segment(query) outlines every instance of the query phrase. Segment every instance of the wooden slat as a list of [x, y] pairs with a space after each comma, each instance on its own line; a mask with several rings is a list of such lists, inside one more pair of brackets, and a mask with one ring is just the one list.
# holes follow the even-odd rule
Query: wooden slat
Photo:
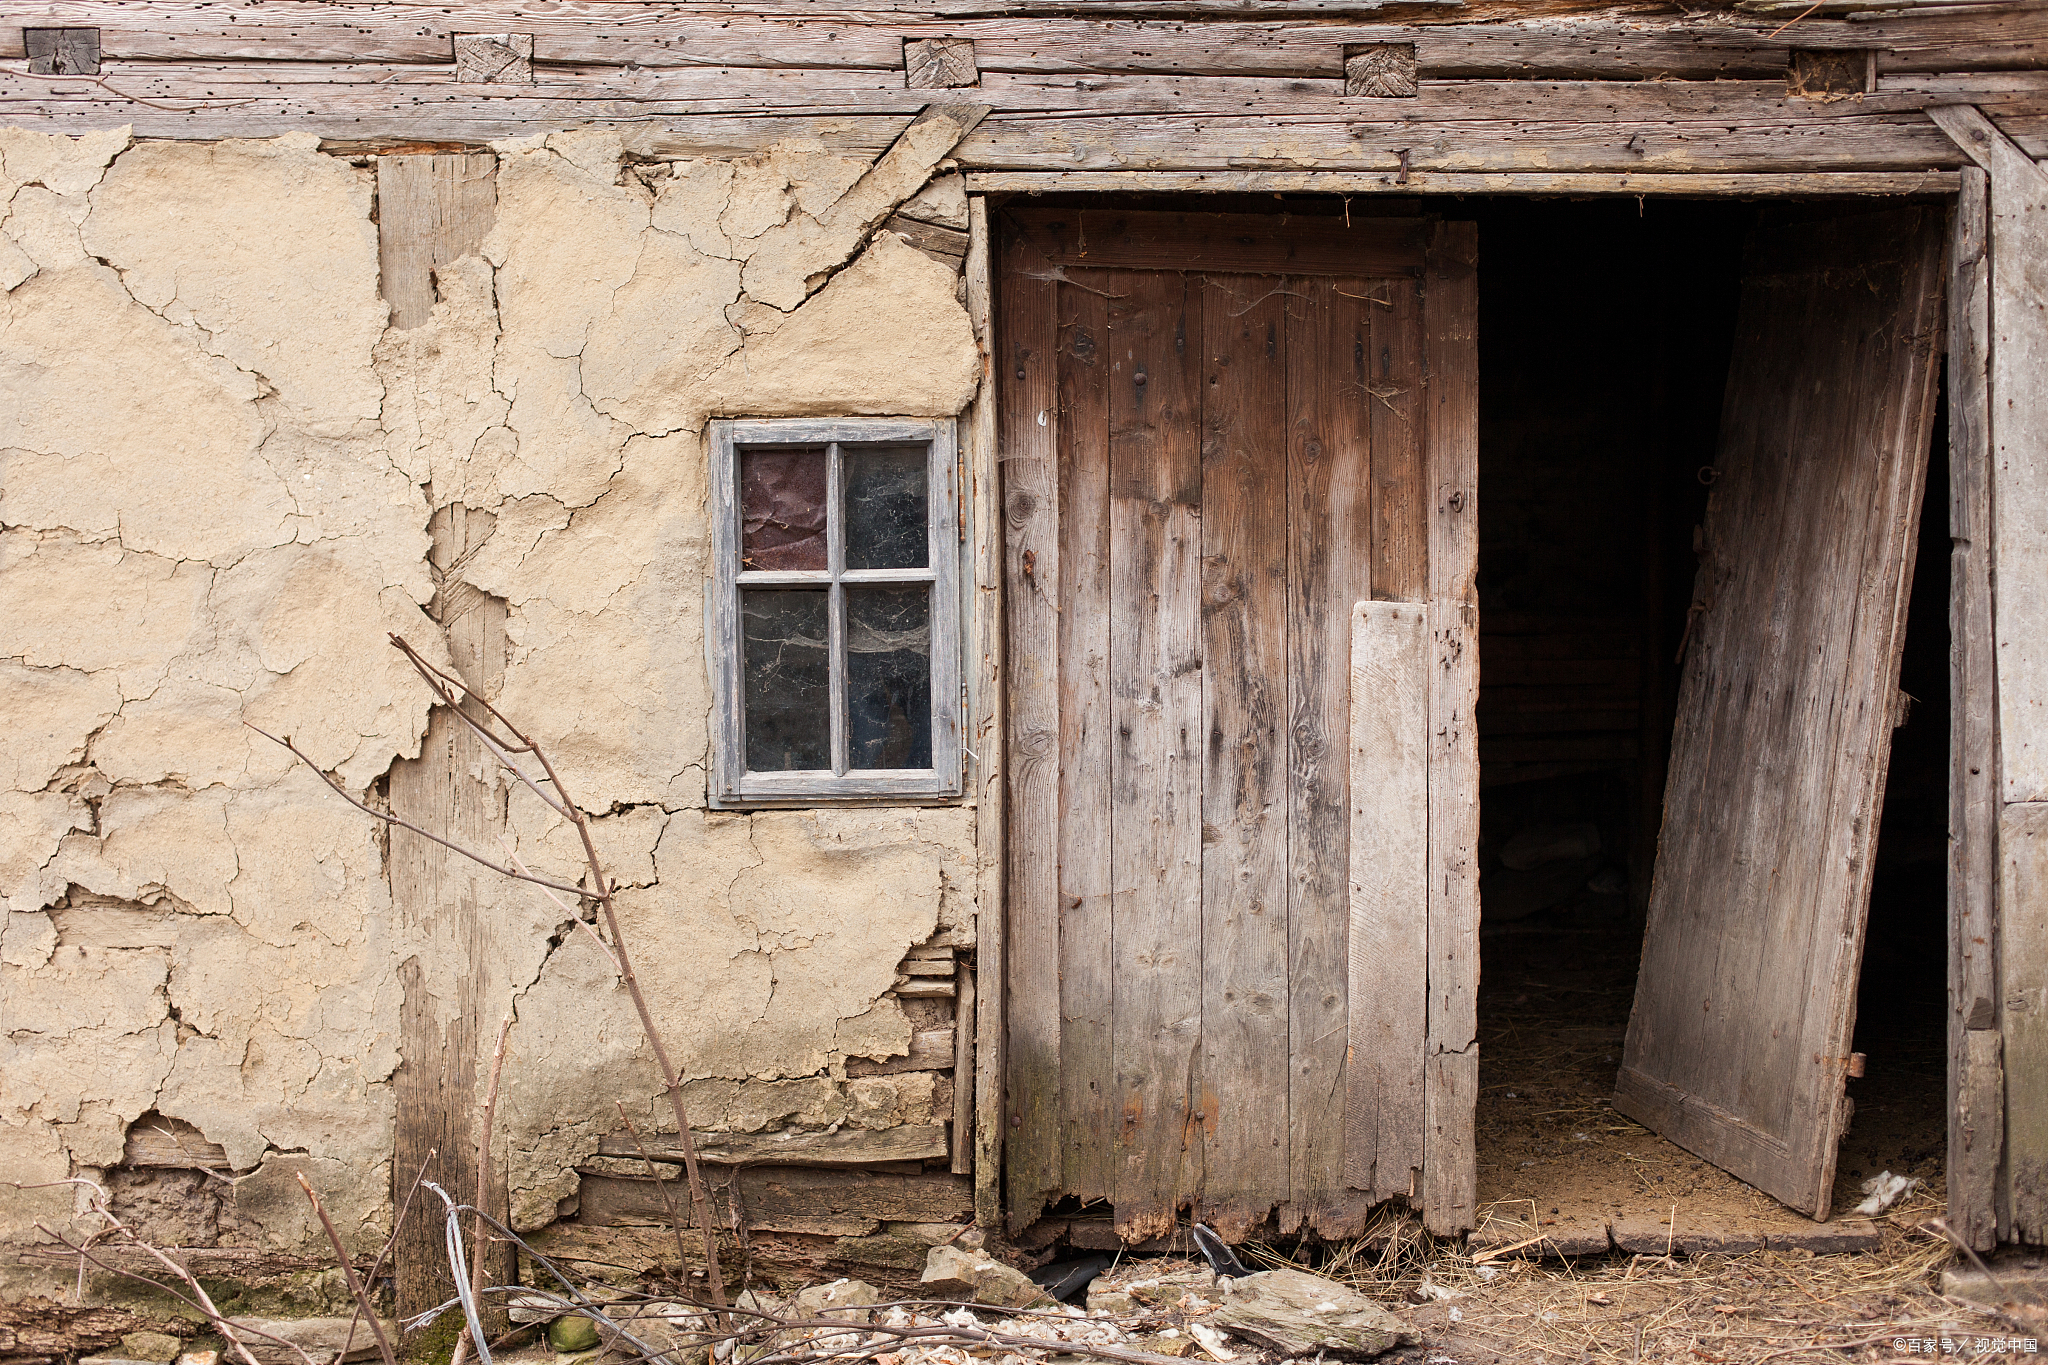
[[1825, 1217], [1832, 1187], [1872, 858], [1896, 707], [1896, 687], [1934, 404], [1942, 295], [1940, 218], [1929, 208], [1766, 222], [1747, 253], [1743, 295], [1704, 535], [1708, 601], [1687, 650], [1642, 966], [1615, 1107], [1812, 1217]]
[[1988, 179], [1983, 169], [1967, 166], [1950, 227], [1948, 356], [1951, 694], [1948, 919], [1949, 934], [1948, 1219], [1951, 1229], [1976, 1250], [1988, 1250], [1998, 1242], [1996, 1199], [2003, 1138], [2004, 1084], [1997, 1039], [1997, 916], [1999, 791], [1996, 729], [1997, 687], [1992, 618], [1990, 479]]
[[1420, 265], [1426, 225], [1418, 220], [1361, 217], [1351, 224], [1339, 219], [1281, 219], [1263, 215], [1072, 209], [1015, 209], [1006, 216], [1056, 265], [1139, 270], [1179, 269], [1258, 274], [1407, 274]]
[[1479, 904], [1477, 859], [1479, 770], [1474, 713], [1479, 684], [1477, 573], [1477, 225], [1450, 221], [1438, 226], [1426, 275], [1427, 470], [1431, 501], [1428, 534], [1428, 570], [1432, 665], [1429, 704], [1429, 805], [1428, 1025], [1422, 1201], [1425, 1226], [1441, 1235], [1469, 1229], [1476, 1217], [1476, 1165], [1472, 1130], [1478, 1090], [1477, 997]]
[[1118, 1235], [1131, 1244], [1172, 1231], [1180, 1204], [1198, 1189], [1212, 1120], [1197, 1087], [1203, 1019], [1201, 590], [1201, 451], [1195, 428], [1201, 404], [1201, 292], [1179, 273], [1125, 276], [1108, 304], [1112, 638], [1109, 663], [1114, 724], [1110, 766], [1112, 887], [1116, 903], [1114, 1065], [1117, 1102], [1115, 1216]]
[[1058, 400], [1062, 416], [1058, 443], [1061, 517], [1059, 649], [1060, 795], [1059, 872], [1061, 1031], [1061, 1133], [1065, 1170], [1063, 1191], [1089, 1201], [1109, 1199], [1114, 1188], [1114, 1129], [1111, 821], [1109, 668], [1111, 635], [1110, 446], [1109, 372], [1129, 373], [1113, 359], [1108, 334], [1108, 274], [1076, 269], [1058, 295]]
[[1373, 282], [1396, 288], [1407, 282], [1293, 277], [1284, 298], [1288, 332], [1286, 514], [1287, 560], [1287, 913], [1289, 1012], [1289, 1112], [1291, 1213], [1282, 1219], [1283, 1232], [1305, 1224], [1330, 1240], [1361, 1233], [1370, 1201], [1350, 1192], [1345, 1176], [1347, 1004], [1350, 857], [1350, 604], [1371, 594], [1372, 479], [1368, 384]]
[[1426, 603], [1359, 602], [1352, 616], [1349, 723], [1351, 782], [1350, 818], [1349, 1075], [1345, 1110], [1347, 1183], [1377, 1199], [1418, 1194], [1424, 1159], [1424, 1080], [1427, 1039], [1429, 867], [1428, 826], [1430, 635]]
[[2002, 589], [1995, 598], [2002, 798], [2008, 802], [2048, 800], [2048, 594], [2032, 586], [2048, 581], [2048, 394], [2040, 380], [2048, 370], [2048, 320], [2039, 303], [2048, 292], [2048, 174], [1977, 110], [1963, 106], [1937, 111], [1935, 118], [1990, 175], [1991, 456], [1994, 559]]
[[957, 965], [956, 992], [956, 1019], [952, 1076], [953, 1100], [948, 1147], [951, 1171], [958, 1175], [973, 1175], [975, 1170], [974, 1118], [977, 1098], [975, 1079], [975, 1018], [977, 985], [975, 964], [963, 961]]
[[1202, 657], [1204, 761], [1202, 771], [1202, 1104], [1212, 1126], [1201, 1205], [1205, 1219], [1227, 1240], [1238, 1240], [1288, 1197], [1288, 1086], [1285, 1071], [1273, 1065], [1288, 1049], [1287, 876], [1287, 365], [1287, 281], [1274, 275], [1203, 276], [1202, 563]]
[[971, 1089], [976, 1221], [993, 1228], [1000, 1219], [1000, 1178], [1004, 1125], [1003, 1089], [1007, 870], [1005, 602], [1006, 598], [1005, 521], [997, 425], [997, 387], [992, 370], [1001, 355], [994, 328], [993, 246], [985, 197], [968, 198], [969, 246], [965, 266], [966, 304], [979, 346], [984, 374], [968, 428], [974, 571], [968, 582], [970, 646], [978, 664], [970, 675], [970, 787], [977, 806], [976, 968], [973, 1009], [963, 996], [956, 1014], [956, 1028], [973, 1030], [970, 1068], [955, 1074], [956, 1091]]
[[390, 327], [411, 329], [429, 321], [436, 295], [431, 275], [442, 266], [478, 250], [495, 217], [495, 156], [488, 153], [379, 157], [377, 164], [377, 189], [380, 226], [389, 221], [403, 226], [403, 230], [379, 232], [380, 292], [391, 306]]
[[880, 1060], [849, 1058], [845, 1066], [848, 1076], [895, 1074], [913, 1071], [951, 1069], [954, 1065], [956, 1030], [952, 1027], [913, 1032], [907, 1055]]
[[1430, 495], [1425, 456], [1426, 409], [1423, 371], [1425, 348], [1422, 289], [1413, 281], [1375, 281], [1365, 290], [1371, 327], [1363, 391], [1372, 453], [1371, 494], [1372, 555], [1370, 569], [1371, 595], [1381, 600], [1426, 601]]
[[2048, 1238], [2048, 1086], [2042, 1079], [2048, 1076], [2048, 803], [2010, 803], [2003, 808], [2000, 830], [2000, 966], [2003, 1012], [2003, 1066], [2007, 1076], [2005, 1124], [2004, 1203], [2000, 1240], [2039, 1244]]
[[[835, 1133], [789, 1133], [737, 1134], [692, 1130], [698, 1162], [711, 1165], [793, 1165], [813, 1167], [856, 1167], [890, 1162], [934, 1159], [948, 1154], [945, 1124], [927, 1124], [877, 1130], [846, 1129]], [[646, 1156], [660, 1163], [683, 1163], [684, 1157], [671, 1136], [643, 1135]], [[605, 1136], [598, 1149], [602, 1155], [638, 1158], [642, 1147], [628, 1133]], [[949, 1048], [953, 1037], [950, 1029], [944, 1031]]]
[[1058, 1119], [1059, 1096], [1058, 875], [1059, 728], [1057, 595], [1060, 590], [1055, 317], [1055, 290], [1047, 263], [1024, 243], [1006, 242], [997, 384], [1005, 526], [1009, 741], [1006, 758], [1009, 822], [1004, 965], [1006, 1007], [1003, 1122], [1009, 1219], [1015, 1229], [1027, 1225], [1059, 1182]]

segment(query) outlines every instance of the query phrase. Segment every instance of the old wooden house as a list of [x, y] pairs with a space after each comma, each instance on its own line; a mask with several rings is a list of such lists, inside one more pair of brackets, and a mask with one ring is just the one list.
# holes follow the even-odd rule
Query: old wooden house
[[[143, 1231], [227, 1279], [286, 1284], [326, 1263], [302, 1173], [352, 1244], [375, 1249], [419, 1171], [469, 1189], [500, 1018], [509, 1025], [489, 1176], [512, 1224], [567, 1259], [632, 1267], [674, 1258], [653, 1166], [677, 1160], [658, 1075], [590, 914], [357, 812], [252, 726], [291, 741], [351, 798], [573, 886], [584, 873], [574, 826], [507, 777], [386, 642], [399, 634], [541, 740], [587, 812], [685, 1089], [721, 1221], [748, 1230], [758, 1265], [876, 1273], [975, 1218], [1028, 1245], [1138, 1245], [1200, 1218], [1230, 1238], [1365, 1235], [1392, 1209], [1457, 1235], [1521, 1199], [1560, 1250], [1762, 1240], [1841, 1215], [1878, 1164], [1944, 1182], [1951, 1224], [1975, 1246], [2048, 1240], [2048, 174], [2048, 12], [2029, 0], [1641, 0], [570, 0], [10, 0], [0, 16], [0, 999], [0, 1165], [0, 1287], [17, 1294], [77, 1273], [46, 1239], [86, 1220], [72, 1176], [97, 1179]], [[1555, 1183], [1646, 1146], [1770, 1209], [1711, 1229], [1663, 1226], [1655, 1192]], [[424, 1222], [400, 1244], [400, 1303], [434, 1301], [440, 1231]]]

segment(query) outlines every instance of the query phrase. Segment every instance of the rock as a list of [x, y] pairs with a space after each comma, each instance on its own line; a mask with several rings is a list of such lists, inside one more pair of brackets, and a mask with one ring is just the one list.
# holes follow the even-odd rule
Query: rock
[[1256, 1273], [1234, 1281], [1231, 1294], [1207, 1321], [1287, 1358], [1324, 1353], [1358, 1358], [1376, 1356], [1398, 1346], [1415, 1344], [1416, 1336], [1405, 1323], [1364, 1296], [1335, 1281], [1298, 1271], [1279, 1270]]
[[176, 1359], [182, 1349], [183, 1343], [179, 1338], [163, 1333], [145, 1331], [127, 1334], [120, 1339], [124, 1354], [134, 1359], [154, 1362], [163, 1365]]
[[516, 1325], [528, 1325], [551, 1322], [562, 1315], [564, 1311], [557, 1303], [555, 1297], [534, 1293], [512, 1293], [505, 1297], [504, 1302], [509, 1320]]
[[744, 1312], [774, 1317], [785, 1316], [785, 1306], [781, 1300], [754, 1290], [748, 1290], [741, 1293], [733, 1302], [733, 1307]]
[[957, 1246], [938, 1246], [931, 1249], [921, 1281], [921, 1290], [930, 1298], [957, 1300], [1010, 1308], [1049, 1307], [1054, 1303], [1028, 1276], [982, 1253]]
[[1137, 1300], [1128, 1293], [1118, 1289], [1102, 1288], [1091, 1285], [1086, 1301], [1087, 1310], [1091, 1313], [1102, 1312], [1116, 1317], [1136, 1313], [1139, 1307]]
[[176, 1365], [221, 1365], [221, 1351], [209, 1349], [189, 1352], [180, 1355], [177, 1359]]
[[[376, 1337], [366, 1320], [344, 1316], [338, 1317], [284, 1319], [234, 1318], [229, 1321], [283, 1341], [252, 1337], [247, 1340], [248, 1349], [261, 1365], [305, 1365], [298, 1352], [302, 1350], [319, 1365], [337, 1361], [348, 1362], [366, 1360], [378, 1355]], [[399, 1334], [393, 1323], [382, 1323], [386, 1339], [396, 1343]]]
[[[616, 1323], [662, 1357], [662, 1365], [704, 1365], [709, 1355], [709, 1346], [700, 1339], [715, 1330], [711, 1316], [695, 1305], [664, 1301], [636, 1305], [614, 1305], [606, 1310]], [[612, 1339], [608, 1344], [618, 1349], [631, 1349], [631, 1343]]]
[[791, 1316], [798, 1319], [832, 1317], [861, 1322], [870, 1321], [871, 1315], [864, 1308], [882, 1301], [882, 1295], [872, 1286], [859, 1280], [841, 1279], [826, 1284], [808, 1287], [798, 1292], [791, 1303]]
[[108, 1355], [79, 1357], [79, 1365], [162, 1365], [162, 1362], [132, 1360], [122, 1356]]
[[557, 1352], [570, 1353], [595, 1349], [603, 1344], [597, 1325], [588, 1318], [579, 1315], [557, 1318], [547, 1329], [547, 1341]]
[[1180, 1267], [1157, 1276], [1129, 1282], [1122, 1287], [1139, 1305], [1150, 1308], [1173, 1308], [1191, 1294], [1214, 1298], [1215, 1275], [1206, 1266], [1193, 1264]]

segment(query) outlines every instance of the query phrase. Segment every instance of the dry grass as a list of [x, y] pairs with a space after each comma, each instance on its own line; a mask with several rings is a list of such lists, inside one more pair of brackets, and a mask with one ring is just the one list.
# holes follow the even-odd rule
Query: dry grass
[[[1978, 1358], [1979, 1340], [2037, 1337], [2041, 1327], [1945, 1299], [1939, 1294], [1940, 1272], [1957, 1257], [1944, 1240], [1923, 1225], [1943, 1212], [1933, 1197], [1924, 1195], [1900, 1205], [1887, 1221], [1880, 1250], [1842, 1255], [1762, 1250], [1739, 1255], [1663, 1256], [1613, 1254], [1574, 1262], [1527, 1262], [1431, 1238], [1410, 1218], [1391, 1218], [1361, 1241], [1330, 1248], [1320, 1264], [1301, 1263], [1270, 1247], [1253, 1247], [1249, 1255], [1263, 1266], [1296, 1265], [1345, 1282], [1385, 1303], [1425, 1303], [1410, 1311], [1427, 1331], [1427, 1345], [1413, 1357], [1435, 1365], [1661, 1363], [1727, 1362], [1731, 1365], [1840, 1365], [1844, 1362]], [[1900, 1337], [1934, 1341], [1933, 1349], [1893, 1348]], [[1943, 1338], [1961, 1347], [1945, 1354]]]

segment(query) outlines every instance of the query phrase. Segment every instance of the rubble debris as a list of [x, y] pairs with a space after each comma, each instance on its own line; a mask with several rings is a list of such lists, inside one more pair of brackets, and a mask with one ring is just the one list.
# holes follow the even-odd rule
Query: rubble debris
[[1020, 1308], [1051, 1306], [1054, 1301], [1024, 1273], [1001, 1263], [985, 1253], [958, 1246], [934, 1246], [928, 1256], [920, 1288], [932, 1298], [964, 1301], [1001, 1307]]
[[[227, 1319], [237, 1327], [248, 1329], [245, 1344], [260, 1365], [304, 1365], [305, 1355], [321, 1363], [366, 1361], [378, 1356], [377, 1338], [366, 1320], [353, 1316], [284, 1319], [237, 1317]], [[396, 1326], [387, 1320], [381, 1323], [387, 1339], [394, 1340], [399, 1336]]]
[[1206, 1321], [1286, 1358], [1322, 1354], [1368, 1358], [1417, 1341], [1417, 1335], [1402, 1321], [1366, 1297], [1333, 1280], [1295, 1270], [1271, 1270], [1235, 1280], [1221, 1307]]
[[813, 1286], [798, 1291], [791, 1303], [790, 1315], [798, 1319], [841, 1318], [853, 1322], [868, 1322], [872, 1315], [864, 1309], [882, 1302], [882, 1295], [872, 1286], [860, 1280], [839, 1279], [826, 1284]]

